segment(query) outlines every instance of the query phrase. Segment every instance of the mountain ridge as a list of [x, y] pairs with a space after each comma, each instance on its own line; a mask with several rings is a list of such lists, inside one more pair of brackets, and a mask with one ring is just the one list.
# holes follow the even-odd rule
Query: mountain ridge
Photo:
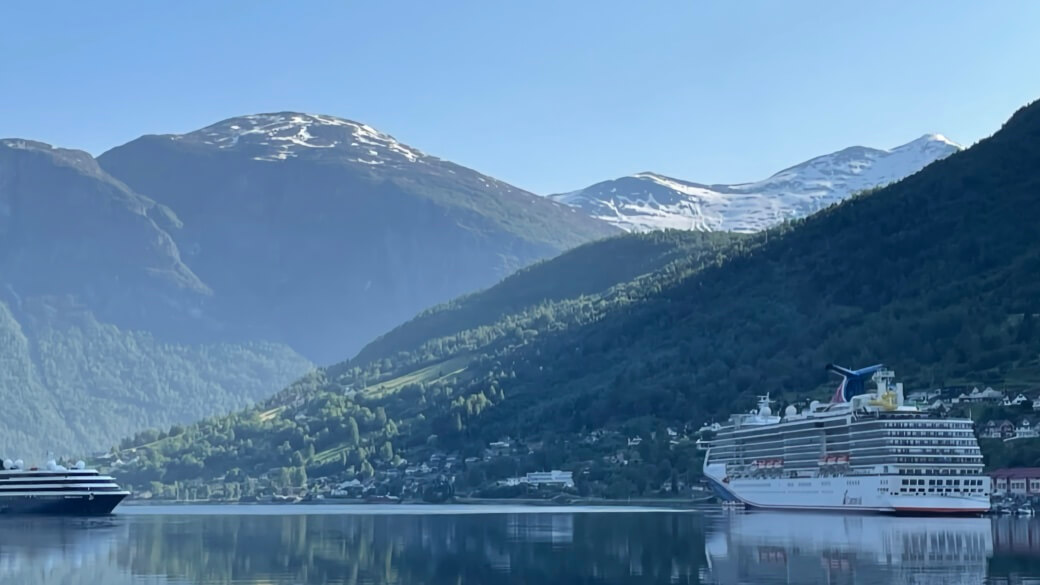
[[[362, 123], [327, 115], [282, 112], [232, 117], [184, 134], [147, 135], [100, 155], [100, 166], [133, 188], [174, 209], [185, 225], [175, 236], [190, 265], [217, 293], [212, 306], [228, 320], [241, 338], [283, 339], [316, 362], [335, 360], [421, 310], [467, 292], [484, 288], [522, 267], [582, 243], [618, 232], [615, 227], [478, 172], [427, 154]], [[263, 313], [264, 321], [249, 318]]]
[[[202, 480], [223, 481], [227, 469], [251, 478], [287, 461], [305, 475], [369, 479], [407, 459], [414, 464], [435, 453], [481, 454], [489, 443], [507, 436], [524, 446], [517, 455], [452, 471], [456, 492], [536, 469], [567, 469], [591, 493], [623, 497], [643, 494], [670, 478], [695, 482], [698, 454], [692, 441], [672, 446], [667, 429], [698, 428], [702, 422], [742, 411], [768, 390], [782, 405], [824, 396], [834, 388], [822, 365], [887, 363], [910, 388], [967, 384], [1004, 384], [1014, 390], [1040, 386], [1040, 322], [1034, 304], [1040, 292], [1040, 198], [1040, 102], [1019, 110], [996, 134], [897, 183], [848, 199], [817, 214], [728, 242], [716, 238], [734, 235], [661, 232], [628, 235], [593, 243], [530, 269], [498, 290], [489, 290], [423, 314], [361, 352], [362, 357], [319, 370], [256, 408], [194, 425], [184, 433], [152, 444], [155, 435], [127, 441], [124, 446], [149, 445], [140, 464], [124, 470], [128, 482]], [[607, 263], [630, 244], [641, 250], [649, 243], [652, 252], [595, 290], [576, 287], [557, 299], [537, 275], [582, 274], [575, 267]], [[436, 322], [437, 315], [462, 311], [472, 317], [463, 332]]]
[[901, 179], [940, 159], [960, 150], [960, 146], [940, 134], [926, 134], [914, 140], [886, 150], [860, 146], [852, 146], [787, 167], [760, 181], [730, 184], [706, 184], [678, 179], [652, 172], [644, 172], [598, 183], [580, 190], [548, 196], [627, 231], [643, 231], [668, 228], [707, 231], [735, 231], [743, 233], [759, 231], [783, 221], [806, 216], [860, 191], [876, 188]]

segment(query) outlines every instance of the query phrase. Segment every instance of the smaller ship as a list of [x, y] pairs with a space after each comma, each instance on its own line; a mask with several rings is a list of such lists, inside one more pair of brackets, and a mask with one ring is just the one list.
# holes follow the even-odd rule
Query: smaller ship
[[22, 460], [13, 461], [9, 459], [0, 462], [0, 514], [87, 515], [107, 515], [130, 493], [116, 484], [114, 478], [101, 474], [96, 470], [86, 468], [84, 462], [80, 461], [70, 468], [50, 460], [44, 468], [31, 467], [25, 468]]

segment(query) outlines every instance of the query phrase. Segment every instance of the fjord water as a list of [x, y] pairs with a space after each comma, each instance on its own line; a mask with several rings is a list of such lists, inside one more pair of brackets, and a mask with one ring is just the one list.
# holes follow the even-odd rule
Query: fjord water
[[1040, 582], [1040, 521], [1022, 518], [918, 518], [760, 513], [726, 513], [715, 510], [655, 511], [624, 509], [439, 507], [281, 506], [162, 508], [128, 506], [115, 516], [99, 519], [4, 519], [0, 524], [0, 583], [63, 585], [81, 583], [128, 584], [449, 584], [707, 583], [734, 584], [859, 583], [868, 585], [898, 583], [955, 585], [959, 584]]

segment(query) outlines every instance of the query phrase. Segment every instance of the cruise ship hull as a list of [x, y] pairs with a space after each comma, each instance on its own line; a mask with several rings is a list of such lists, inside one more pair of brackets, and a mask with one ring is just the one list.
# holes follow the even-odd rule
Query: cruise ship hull
[[73, 495], [63, 494], [27, 496], [23, 495], [13, 496], [0, 495], [0, 515], [51, 515], [74, 516], [97, 516], [110, 514], [114, 509], [128, 494], [127, 492], [117, 492], [115, 493], [101, 493], [89, 495]]
[[807, 510], [919, 515], [977, 515], [990, 511], [989, 495], [907, 495], [891, 494], [888, 486], [882, 484], [884, 476], [809, 478], [792, 479], [782, 478], [742, 478], [726, 479], [724, 466], [710, 466], [704, 472], [719, 499], [741, 503], [750, 508], [778, 510]]

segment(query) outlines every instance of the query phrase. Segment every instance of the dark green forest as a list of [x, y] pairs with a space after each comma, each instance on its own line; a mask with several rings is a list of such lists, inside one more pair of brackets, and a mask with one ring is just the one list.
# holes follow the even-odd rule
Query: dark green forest
[[90, 311], [65, 307], [36, 299], [15, 310], [0, 301], [0, 393], [5, 396], [4, 429], [0, 450], [8, 458], [41, 458], [50, 449], [57, 455], [81, 455], [94, 450], [101, 450], [141, 428], [195, 420], [216, 412], [233, 412], [269, 395], [273, 384], [291, 382], [314, 366], [284, 345], [264, 342], [190, 345], [164, 342], [145, 332], [128, 330], [98, 321]]
[[641, 492], [635, 480], [695, 473], [694, 453], [662, 443], [663, 429], [694, 425], [750, 407], [754, 396], [769, 391], [784, 401], [820, 396], [834, 385], [822, 368], [828, 362], [857, 366], [884, 361], [910, 389], [985, 383], [1023, 391], [1040, 388], [1040, 125], [1040, 103], [1019, 110], [996, 135], [895, 184], [856, 197], [814, 215], [750, 237], [680, 233], [629, 235], [587, 245], [509, 278], [496, 287], [424, 313], [365, 348], [358, 357], [312, 374], [256, 408], [182, 429], [128, 439], [123, 448], [140, 447], [125, 477], [136, 484], [258, 474], [281, 468], [305, 470], [307, 474], [368, 473], [402, 455], [413, 461], [431, 450], [473, 452], [506, 434], [531, 445], [524, 466], [597, 470], [607, 447], [579, 448], [581, 438], [599, 428], [647, 438], [637, 464], [624, 468], [632, 492]]

